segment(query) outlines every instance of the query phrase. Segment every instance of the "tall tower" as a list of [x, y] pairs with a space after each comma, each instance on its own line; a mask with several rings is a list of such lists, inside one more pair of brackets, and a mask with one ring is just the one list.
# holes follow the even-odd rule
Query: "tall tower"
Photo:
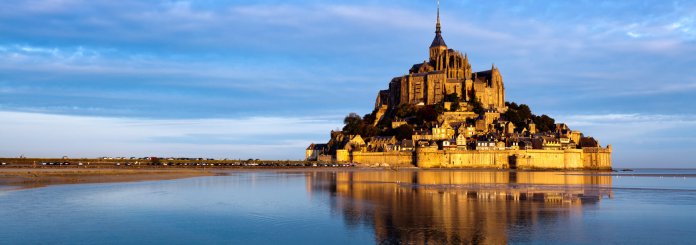
[[437, 16], [436, 29], [435, 33], [436, 33], [435, 37], [430, 47], [430, 60], [434, 60], [441, 53], [446, 50], [447, 50], [447, 47], [444, 40], [441, 35], [440, 14], [440, 10], [439, 12], [440, 7], [439, 0], [437, 2]]

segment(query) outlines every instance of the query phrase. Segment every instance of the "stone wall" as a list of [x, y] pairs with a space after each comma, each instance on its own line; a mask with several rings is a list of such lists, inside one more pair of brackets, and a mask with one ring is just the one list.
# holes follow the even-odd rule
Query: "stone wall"
[[584, 156], [583, 163], [586, 168], [597, 169], [611, 169], [611, 155], [612, 149], [610, 144], [605, 148], [597, 147], [593, 147], [583, 148], [583, 154]]
[[352, 152], [352, 162], [356, 163], [365, 164], [388, 164], [389, 166], [410, 167], [414, 167], [413, 160], [413, 152], [400, 152], [397, 151], [393, 152]]
[[334, 160], [334, 159], [333, 155], [318, 155], [317, 157], [317, 161], [320, 162], [333, 162]]
[[487, 151], [465, 150], [438, 150], [435, 148], [418, 148], [416, 151], [416, 166], [423, 168], [504, 168], [509, 168], [508, 161], [509, 152], [505, 151]]
[[306, 158], [304, 158], [308, 161], [312, 161], [317, 160], [318, 156], [320, 152], [313, 149], [307, 149], [306, 152]]
[[611, 147], [606, 148], [596, 148], [557, 150], [457, 150], [438, 150], [435, 148], [419, 148], [416, 150], [415, 161], [416, 166], [423, 168], [498, 168], [537, 169], [611, 169]]
[[591, 152], [586, 149], [547, 150], [516, 150], [510, 151], [509, 164], [519, 169], [611, 169], [611, 148], [598, 148]]
[[344, 149], [338, 149], [340, 150], [336, 150], [336, 159], [335, 157], [336, 162], [349, 162], [350, 160], [350, 156], [348, 151]]
[[582, 150], [574, 149], [569, 150], [522, 150], [511, 152], [512, 156], [511, 160], [514, 160], [518, 169], [579, 169], [583, 168]]
[[368, 164], [388, 164], [392, 166], [416, 166], [420, 168], [489, 168], [506, 169], [510, 168], [529, 169], [611, 169], [611, 147], [603, 148], [593, 148], [558, 150], [439, 150], [435, 147], [420, 147], [416, 149], [415, 153], [405, 152], [351, 152], [351, 161], [355, 163]]

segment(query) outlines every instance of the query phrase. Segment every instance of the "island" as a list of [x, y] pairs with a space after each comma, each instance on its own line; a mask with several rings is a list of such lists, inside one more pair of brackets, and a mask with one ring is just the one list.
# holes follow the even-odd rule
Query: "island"
[[389, 82], [388, 89], [377, 92], [374, 110], [363, 116], [351, 112], [344, 120], [345, 125], [342, 130], [331, 131], [329, 142], [322, 144], [311, 143], [306, 150], [306, 161], [349, 163], [377, 166], [430, 168], [485, 168], [508, 169], [564, 169], [611, 170], [611, 145], [602, 147], [596, 139], [587, 136], [563, 123], [556, 123], [554, 119], [546, 115], [536, 116], [527, 105], [506, 101], [503, 78], [498, 67], [493, 64], [489, 70], [473, 72], [467, 54], [448, 48], [442, 36], [440, 20], [440, 11], [438, 6], [435, 36], [429, 48], [429, 59], [413, 65], [406, 75], [395, 77]]

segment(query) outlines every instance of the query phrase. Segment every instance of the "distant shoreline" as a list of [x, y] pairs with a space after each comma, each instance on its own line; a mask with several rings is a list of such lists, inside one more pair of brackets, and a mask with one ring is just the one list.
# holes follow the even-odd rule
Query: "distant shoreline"
[[[45, 167], [49, 168], [54, 167], [64, 168], [65, 167], [81, 167], [97, 168], [101, 167], [112, 168], [120, 168], [124, 167], [137, 168], [158, 168], [165, 167], [169, 168], [173, 167], [194, 168], [221, 167], [253, 167], [257, 166], [270, 167], [296, 167], [311, 166], [316, 163], [300, 160], [271, 160], [249, 159], [245, 160], [239, 159], [220, 159], [198, 158], [169, 158], [149, 157], [137, 158], [133, 157], [127, 158], [123, 157], [111, 158], [104, 158], [0, 158], [0, 167], [27, 167], [32, 168]], [[335, 165], [331, 163], [321, 165]]]

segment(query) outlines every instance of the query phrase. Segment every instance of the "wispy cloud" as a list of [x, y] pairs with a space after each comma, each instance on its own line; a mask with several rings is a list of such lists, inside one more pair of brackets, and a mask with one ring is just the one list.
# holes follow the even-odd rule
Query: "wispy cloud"
[[311, 142], [322, 142], [328, 140], [328, 132], [340, 125], [340, 119], [335, 117], [314, 117], [310, 118], [290, 117], [257, 117], [233, 119], [192, 119], [170, 120], [124, 118], [107, 118], [0, 111], [0, 134], [4, 136], [0, 144], [0, 155], [7, 157], [18, 156], [22, 154], [33, 157], [53, 157], [65, 155], [78, 157], [119, 156], [199, 156], [237, 158], [251, 158], [300, 159], [304, 156], [303, 149]]
[[696, 37], [696, 15], [692, 15], [688, 16], [685, 16], [667, 26], [667, 30], [676, 32], [685, 36], [687, 39], [692, 40]]
[[686, 82], [687, 83], [656, 85], [651, 86], [653, 87], [633, 88], [627, 89], [614, 95], [621, 96], [641, 96], [661, 94], [680, 93], [688, 93], [696, 89], [696, 82], [689, 82], [694, 79], [685, 78]]
[[692, 130], [696, 125], [696, 115], [688, 114], [678, 115], [630, 113], [632, 114], [614, 113], [609, 114], [560, 115], [555, 118], [559, 121], [566, 123], [573, 129], [582, 131], [587, 136], [592, 136], [599, 140], [602, 145], [611, 144], [614, 150], [613, 155], [616, 166], [639, 167], [694, 167], [696, 163], [691, 156], [692, 145], [696, 144], [696, 133]]
[[[644, 114], [636, 113], [628, 114], [617, 113], [613, 114], [595, 114], [573, 115], [561, 116], [558, 118], [572, 126], [576, 126], [580, 127], [613, 126], [623, 127], [627, 130], [621, 130], [622, 132], [626, 132], [632, 134], [640, 134], [653, 133], [668, 128], [684, 127], [692, 125], [696, 125], [696, 115], [674, 115], [652, 114]], [[637, 127], [635, 128], [626, 128], [628, 127]], [[638, 127], [643, 127], [642, 129], [638, 129]]]

